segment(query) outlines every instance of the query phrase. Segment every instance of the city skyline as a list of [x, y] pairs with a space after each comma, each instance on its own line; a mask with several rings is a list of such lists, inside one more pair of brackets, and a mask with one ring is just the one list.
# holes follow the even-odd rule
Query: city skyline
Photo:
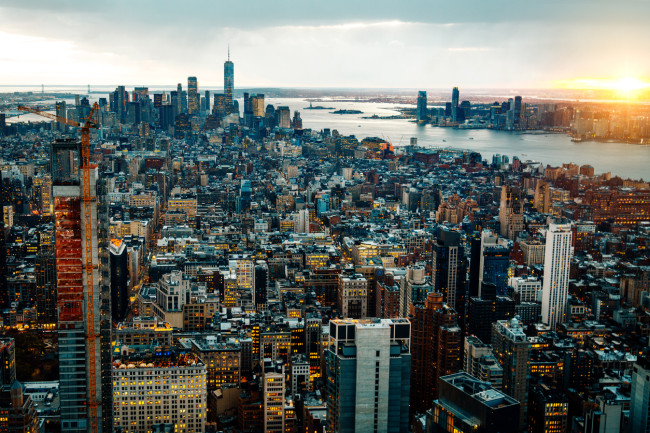
[[314, 87], [443, 88], [460, 85], [466, 88], [608, 88], [627, 93], [648, 89], [650, 62], [643, 57], [644, 44], [628, 42], [648, 40], [650, 35], [641, 18], [650, 6], [642, 3], [574, 2], [557, 12], [553, 4], [523, 5], [502, 1], [486, 6], [481, 3], [463, 6], [410, 2], [396, 12], [387, 1], [351, 5], [334, 4], [323, 7], [315, 5], [300, 9], [260, 4], [248, 11], [246, 5], [220, 5], [198, 0], [182, 8], [161, 7], [154, 9], [149, 1], [128, 6], [132, 13], [124, 14], [120, 4], [77, 6], [75, 1], [62, 2], [53, 7], [46, 2], [32, 2], [28, 5], [10, 5], [0, 1], [0, 40], [5, 50], [0, 59], [0, 81], [9, 84], [142, 82], [153, 85], [174, 83], [179, 77], [198, 76], [203, 87], [223, 86], [220, 69], [230, 43], [233, 61], [239, 65], [236, 80], [240, 87]]

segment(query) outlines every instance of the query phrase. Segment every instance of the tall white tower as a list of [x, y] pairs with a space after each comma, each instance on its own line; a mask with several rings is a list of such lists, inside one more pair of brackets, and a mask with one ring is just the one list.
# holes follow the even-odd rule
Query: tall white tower
[[572, 243], [572, 233], [570, 224], [557, 224], [551, 223], [547, 232], [546, 239], [542, 304], [542, 321], [553, 329], [560, 323], [565, 322], [568, 294], [568, 286], [570, 266], [570, 259], [573, 253]]

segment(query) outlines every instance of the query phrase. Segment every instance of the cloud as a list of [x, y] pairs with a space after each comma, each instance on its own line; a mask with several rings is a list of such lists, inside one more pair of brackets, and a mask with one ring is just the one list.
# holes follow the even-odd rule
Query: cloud
[[449, 47], [446, 51], [453, 52], [482, 52], [493, 51], [493, 48], [489, 47]]
[[20, 2], [0, 0], [0, 43], [14, 54], [0, 58], [0, 82], [12, 83], [19, 79], [41, 84], [47, 71], [48, 80], [97, 84], [171, 84], [185, 81], [188, 75], [197, 75], [202, 86], [222, 86], [222, 65], [229, 42], [235, 64], [236, 86], [391, 87], [440, 88], [455, 84], [467, 87], [536, 87], [555, 80], [583, 76], [622, 76], [622, 65], [628, 65], [643, 75], [650, 75], [650, 62], [646, 54], [650, 31], [643, 18], [650, 15], [650, 2], [587, 0], [532, 2], [469, 0], [464, 2], [376, 0], [372, 2], [341, 0], [296, 5], [295, 0], [249, 1], [187, 0], [183, 3], [155, 0], [97, 2], [34, 0]]
[[313, 25], [292, 25], [278, 26], [277, 29], [296, 30], [352, 30], [378, 28], [390, 28], [421, 25], [425, 25], [425, 23], [411, 22], [405, 22], [397, 20], [390, 21], [370, 22], [354, 22], [335, 24]]

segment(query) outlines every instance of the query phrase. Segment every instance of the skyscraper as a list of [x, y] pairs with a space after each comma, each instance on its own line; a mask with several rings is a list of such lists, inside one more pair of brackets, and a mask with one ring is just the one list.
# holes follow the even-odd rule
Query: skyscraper
[[457, 122], [458, 118], [457, 115], [459, 107], [459, 92], [458, 87], [454, 87], [452, 91], [451, 115], [452, 121], [453, 122]]
[[461, 242], [461, 232], [440, 228], [439, 236], [433, 247], [432, 280], [435, 291], [443, 294], [445, 303], [446, 303], [458, 312], [461, 318], [464, 317], [466, 296], [466, 282], [467, 265]]
[[279, 106], [277, 110], [278, 127], [282, 128], [290, 128], [291, 126], [290, 110], [288, 106]]
[[647, 432], [650, 427], [650, 363], [646, 356], [640, 356], [637, 360], [633, 367], [630, 401], [629, 423], [628, 428], [628, 432]]
[[514, 126], [516, 129], [520, 129], [524, 126], [523, 123], [523, 113], [524, 115], [522, 100], [522, 96], [515, 96], [514, 101], [513, 112], [513, 116]]
[[[108, 422], [102, 412], [112, 410], [112, 392], [106, 388], [110, 383], [110, 362], [103, 366], [106, 338], [110, 339], [110, 331], [104, 336], [101, 317], [104, 300], [100, 292], [106, 283], [101, 269], [98, 245], [99, 222], [98, 201], [98, 168], [79, 169], [74, 172], [54, 171], [53, 188], [55, 219], [55, 237], [59, 346], [60, 406], [62, 431], [71, 432], [104, 431]], [[52, 146], [52, 164], [60, 167], [59, 159], [68, 160], [72, 152], [80, 152], [79, 144], [71, 140], [55, 142]], [[89, 176], [89, 202], [84, 200], [84, 176]], [[107, 354], [110, 358], [110, 340]], [[91, 218], [86, 218], [88, 210]]]
[[5, 308], [9, 307], [9, 297], [7, 283], [7, 276], [8, 272], [6, 259], [7, 254], [5, 234], [4, 213], [4, 207], [5, 203], [9, 198], [5, 188], [4, 187], [4, 182], [2, 177], [2, 173], [0, 170], [0, 307]]
[[417, 119], [418, 123], [424, 123], [428, 120], [427, 99], [427, 95], [426, 91], [419, 91], [417, 101]]
[[111, 314], [113, 322], [118, 323], [124, 320], [128, 310], [129, 292], [128, 257], [126, 244], [120, 239], [111, 240], [109, 251], [110, 251], [110, 264], [111, 282], [110, 286], [111, 296]]
[[263, 387], [264, 431], [268, 433], [283, 433], [285, 430], [285, 400], [284, 396], [285, 386], [285, 380], [284, 367], [281, 361], [276, 362], [270, 359], [264, 359], [264, 372], [262, 377]]
[[[510, 264], [509, 256], [510, 252], [509, 248], [498, 243], [498, 238], [492, 233], [488, 231], [483, 231], [481, 238], [481, 253], [479, 259], [479, 296], [484, 298], [484, 291], [483, 284], [490, 283], [495, 285], [497, 295], [506, 295], [508, 284], [508, 271]], [[493, 296], [487, 295], [493, 298]]]
[[228, 48], [228, 60], [224, 64], [224, 89], [226, 108], [226, 112], [229, 113], [233, 111], [233, 101], [234, 79], [234, 65], [230, 58], [230, 52]]
[[572, 237], [571, 224], [560, 224], [550, 223], [546, 236], [542, 298], [542, 321], [553, 329], [559, 324], [564, 322], [566, 314], [570, 265], [570, 259], [573, 253], [572, 248]]
[[494, 354], [499, 361], [503, 369], [503, 391], [515, 399], [522, 404], [522, 409], [520, 414], [519, 423], [520, 428], [524, 428], [526, 424], [526, 404], [528, 401], [528, 396], [530, 345], [524, 332], [521, 324], [516, 318], [511, 320], [500, 320], [492, 325], [492, 346]]
[[196, 77], [188, 77], [188, 114], [193, 115], [198, 113], [200, 109], [199, 100], [198, 86], [198, 82]]
[[210, 100], [211, 98], [210, 91], [208, 90], [206, 90], [204, 94], [203, 102], [204, 108], [203, 106], [203, 110], [209, 112], [211, 108], [211, 104]]
[[349, 320], [330, 320], [329, 341], [324, 353], [327, 369], [327, 402], [329, 431], [338, 433], [351, 432], [407, 432], [409, 423], [410, 363], [410, 322], [406, 319], [383, 319]]
[[461, 328], [457, 326], [458, 316], [455, 310], [444, 304], [442, 295], [431, 291], [424, 302], [418, 302], [410, 305], [410, 314], [412, 330], [411, 337], [411, 352], [412, 356], [411, 371], [411, 414], [422, 413], [429, 409], [438, 392], [438, 381], [441, 376], [457, 372], [461, 367], [461, 349], [462, 345]]
[[214, 94], [214, 101], [213, 105], [212, 110], [213, 115], [216, 115], [220, 119], [227, 114], [226, 103], [226, 98], [224, 94]]
[[177, 87], [176, 95], [177, 97], [176, 101], [177, 105], [177, 113], [183, 113], [187, 111], [186, 108], [187, 104], [186, 95], [184, 91], [182, 89], [182, 84], [178, 82]]
[[57, 322], [56, 293], [56, 263], [54, 245], [50, 243], [48, 244], [42, 242], [37, 253], [35, 266], [36, 294], [37, 295], [36, 302], [39, 323], [49, 324], [53, 324]]
[[[66, 103], [65, 101], [59, 101], [57, 102], [56, 103], [56, 115], [63, 118], [67, 118]], [[57, 122], [56, 125], [56, 129], [60, 131], [66, 131], [67, 129], [67, 125], [62, 123]]]

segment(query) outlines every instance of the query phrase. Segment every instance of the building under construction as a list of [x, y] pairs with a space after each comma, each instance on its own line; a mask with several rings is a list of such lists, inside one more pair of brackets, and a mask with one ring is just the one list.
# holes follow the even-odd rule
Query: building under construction
[[83, 167], [80, 143], [75, 140], [57, 140], [52, 146], [51, 161], [52, 165], [55, 220], [55, 233], [60, 380], [61, 431], [80, 432], [112, 431], [112, 392], [111, 388], [110, 311], [109, 280], [107, 248], [107, 231], [105, 191], [101, 184], [97, 167]]

